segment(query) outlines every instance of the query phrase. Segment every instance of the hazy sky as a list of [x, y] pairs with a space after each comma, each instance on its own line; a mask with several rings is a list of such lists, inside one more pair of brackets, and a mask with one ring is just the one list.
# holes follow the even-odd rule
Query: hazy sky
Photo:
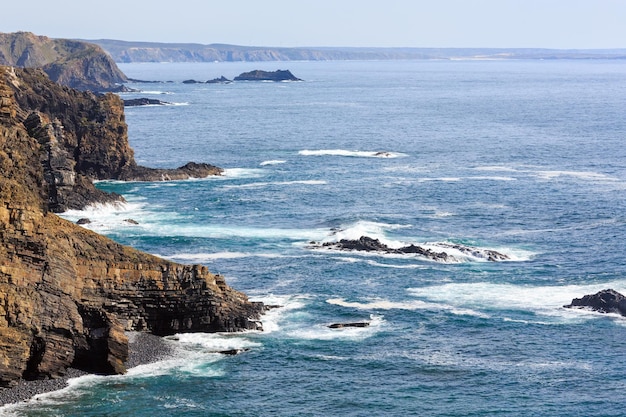
[[54, 38], [112, 39], [165, 42], [221, 43], [264, 46], [335, 46], [496, 47], [590, 48], [626, 48], [626, 0], [317, 0], [313, 1], [281, 0], [179, 0], [175, 1], [153, 0], [108, 0], [102, 1], [74, 0], [31, 0], [26, 3], [8, 0], [1, 8], [0, 32], [29, 31]]

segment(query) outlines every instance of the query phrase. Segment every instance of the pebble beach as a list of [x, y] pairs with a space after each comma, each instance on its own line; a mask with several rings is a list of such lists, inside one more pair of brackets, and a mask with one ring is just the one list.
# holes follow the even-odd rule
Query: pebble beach
[[[77, 369], [70, 368], [64, 376], [57, 379], [53, 379], [29, 381], [21, 380], [16, 386], [9, 388], [0, 388], [0, 406], [16, 403], [28, 400], [38, 395], [59, 390], [65, 388], [69, 379], [85, 375], [86, 373]], [[135, 332], [131, 332], [127, 334], [129, 341], [129, 359], [126, 364], [128, 369], [140, 365], [152, 363], [171, 356], [173, 349], [163, 338], [146, 333]]]

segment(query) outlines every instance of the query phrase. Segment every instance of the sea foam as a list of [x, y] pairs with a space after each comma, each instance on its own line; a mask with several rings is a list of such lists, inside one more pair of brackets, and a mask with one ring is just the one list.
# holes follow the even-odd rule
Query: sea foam
[[574, 321], [584, 318], [597, 317], [597, 314], [574, 309], [565, 309], [562, 305], [567, 305], [575, 298], [579, 298], [587, 294], [593, 294], [603, 289], [613, 288], [622, 293], [626, 288], [626, 281], [622, 280], [590, 285], [536, 286], [482, 282], [478, 283], [454, 283], [407, 289], [408, 293], [422, 302], [439, 304], [456, 308], [475, 310], [486, 314], [495, 315], [511, 319], [508, 315], [515, 311], [531, 313], [558, 321]]
[[302, 150], [298, 152], [299, 155], [306, 156], [339, 156], [346, 157], [369, 158], [396, 158], [406, 156], [406, 154], [394, 152], [380, 151], [355, 151], [339, 149], [326, 149], [324, 150]]
[[286, 160], [266, 160], [268, 161], [264, 161], [259, 164], [261, 166], [267, 166], [283, 164], [287, 162]]

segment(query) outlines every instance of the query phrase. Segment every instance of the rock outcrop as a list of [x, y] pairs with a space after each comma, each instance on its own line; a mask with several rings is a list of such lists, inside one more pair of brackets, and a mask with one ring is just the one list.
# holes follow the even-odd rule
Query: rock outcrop
[[99, 97], [55, 85], [39, 70], [0, 67], [0, 385], [8, 386], [20, 378], [37, 379], [59, 377], [71, 366], [97, 373], [122, 373], [128, 354], [128, 341], [124, 332], [128, 330], [146, 331], [159, 335], [199, 331], [206, 332], [260, 329], [259, 316], [266, 309], [262, 304], [250, 302], [245, 295], [230, 288], [221, 276], [210, 273], [206, 267], [179, 265], [124, 246], [58, 217], [51, 211], [79, 203], [71, 196], [72, 191], [82, 198], [83, 204], [106, 195], [92, 187], [91, 178], [119, 177], [132, 173], [136, 166], [126, 136], [122, 100], [111, 94]]
[[27, 133], [41, 145], [41, 156], [47, 188], [48, 208], [54, 212], [62, 212], [71, 209], [80, 209], [91, 203], [104, 203], [122, 200], [120, 196], [107, 194], [95, 188], [92, 181], [110, 179], [144, 181], [155, 181], [205, 177], [211, 175], [219, 175], [223, 170], [212, 165], [191, 163], [177, 169], [154, 169], [138, 166], [134, 159], [134, 153], [128, 142], [123, 100], [114, 94], [96, 95], [90, 92], [82, 92], [52, 83], [41, 70], [4, 68], [2, 73], [7, 91], [7, 99], [12, 96], [17, 106], [12, 110], [18, 112], [17, 119], [26, 129]]
[[136, 106], [159, 105], [171, 105], [172, 103], [167, 102], [156, 99], [146, 98], [136, 98], [134, 99], [124, 99], [124, 106], [129, 107]]
[[127, 78], [117, 66], [112, 58], [98, 45], [82, 41], [63, 39], [53, 39], [43, 36], [37, 36], [29, 32], [17, 32], [15, 33], [0, 33], [0, 65], [4, 65], [28, 68], [42, 68], [52, 80], [66, 86], [85, 91], [119, 91], [123, 89], [122, 83], [127, 82]]
[[412, 244], [398, 248], [393, 248], [383, 243], [378, 239], [374, 239], [367, 236], [362, 236], [357, 240], [345, 239], [341, 239], [336, 242], [326, 242], [322, 243], [312, 242], [310, 246], [313, 248], [320, 248], [345, 251], [377, 252], [384, 254], [394, 254], [399, 255], [410, 254], [417, 255], [432, 260], [440, 262], [457, 262], [460, 260], [452, 254], [445, 251], [457, 252], [463, 255], [492, 262], [510, 260], [508, 256], [499, 252], [492, 250], [476, 248], [459, 244], [441, 242], [428, 245], [442, 250], [437, 251], [430, 248]]
[[192, 79], [185, 80], [181, 83], [186, 84], [227, 84], [232, 82], [232, 80], [230, 80], [223, 76], [209, 80], [205, 82]]
[[234, 81], [273, 81], [277, 82], [284, 81], [303, 81], [296, 77], [288, 70], [265, 71], [259, 70], [253, 70], [255, 71], [245, 72], [234, 78]]
[[572, 300], [571, 304], [563, 306], [566, 308], [587, 308], [602, 313], [615, 313], [626, 317], [626, 296], [612, 289], [607, 289], [591, 295], [586, 295], [581, 298], [576, 298]]
[[351, 322], [347, 323], [334, 323], [327, 326], [332, 329], [352, 328], [357, 327], [355, 328], [360, 328], [369, 327], [370, 323], [368, 322]]

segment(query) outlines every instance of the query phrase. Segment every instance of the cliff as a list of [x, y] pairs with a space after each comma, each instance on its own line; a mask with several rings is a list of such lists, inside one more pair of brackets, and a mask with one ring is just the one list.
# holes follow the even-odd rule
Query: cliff
[[100, 46], [87, 42], [64, 39], [53, 39], [43, 36], [37, 36], [28, 32], [17, 32], [15, 33], [0, 33], [0, 65], [4, 65], [28, 68], [42, 68], [52, 80], [61, 84], [84, 91], [115, 91], [121, 88], [121, 83], [127, 82], [127, 78], [117, 66], [114, 61]]
[[116, 62], [195, 62], [240, 61], [256, 62], [263, 61], [293, 61], [360, 60], [455, 59], [621, 59], [626, 58], [626, 49], [565, 50], [524, 48], [427, 48], [391, 47], [268, 47], [215, 44], [138, 42], [104, 39], [87, 41], [100, 46], [109, 53]]
[[[234, 331], [261, 328], [258, 319], [264, 308], [262, 304], [249, 302], [245, 295], [228, 287], [222, 276], [211, 274], [205, 267], [178, 265], [121, 245], [60, 218], [51, 212], [69, 201], [78, 205], [108, 197], [93, 187], [91, 179], [123, 176], [137, 169], [126, 136], [122, 101], [114, 95], [97, 96], [72, 90], [52, 83], [41, 71], [0, 67], [0, 255], [0, 385], [10, 385], [20, 378], [37, 379], [60, 376], [70, 366], [98, 373], [122, 373], [128, 354], [128, 342], [123, 331], [136, 330], [162, 335], [184, 332]], [[82, 203], [78, 203], [72, 193], [80, 196]]]

